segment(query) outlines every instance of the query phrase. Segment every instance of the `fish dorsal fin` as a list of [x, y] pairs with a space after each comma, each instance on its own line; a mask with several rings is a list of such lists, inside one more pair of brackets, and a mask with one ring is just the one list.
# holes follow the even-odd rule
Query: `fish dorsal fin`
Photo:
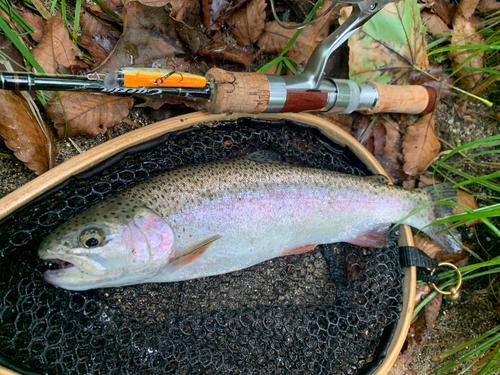
[[176, 270], [181, 268], [189, 264], [197, 259], [203, 255], [214, 242], [223, 237], [220, 235], [216, 235], [206, 240], [201, 243], [194, 246], [190, 249], [184, 253], [171, 259], [167, 267], [171, 270]]
[[245, 156], [245, 158], [246, 158], [250, 160], [259, 162], [276, 163], [283, 163], [279, 154], [269, 150], [259, 150]]
[[387, 176], [380, 174], [374, 174], [376, 175], [368, 176], [365, 178], [369, 178], [379, 182], [383, 184], [389, 184], [390, 182], [389, 178]]

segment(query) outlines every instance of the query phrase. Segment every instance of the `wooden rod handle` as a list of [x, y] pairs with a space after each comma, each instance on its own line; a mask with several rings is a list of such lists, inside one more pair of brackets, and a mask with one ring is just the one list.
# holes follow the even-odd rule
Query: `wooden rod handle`
[[207, 110], [213, 114], [230, 113], [250, 113], [248, 114], [262, 113], [267, 109], [270, 97], [270, 86], [267, 78], [264, 74], [258, 73], [244, 73], [230, 72], [216, 68], [211, 68], [206, 75], [207, 80], [213, 83], [213, 95], [211, 101], [207, 101], [205, 105]]
[[[231, 72], [216, 68], [212, 68], [207, 72], [206, 79], [213, 84], [212, 98], [205, 103], [206, 109], [213, 114], [232, 113], [241, 113], [256, 114], [264, 112], [296, 112], [328, 110], [335, 102], [335, 92], [328, 93], [316, 90], [294, 91], [287, 91], [284, 82], [278, 83], [261, 73]], [[423, 86], [409, 86], [387, 85], [372, 83], [378, 91], [378, 100], [373, 110], [362, 110], [369, 114], [384, 112], [389, 113], [423, 114], [431, 112], [435, 109], [437, 93], [431, 88]], [[358, 103], [352, 103], [355, 107]], [[345, 94], [349, 96], [349, 91]]]
[[377, 88], [379, 96], [377, 103], [373, 110], [366, 110], [362, 112], [370, 114], [377, 113], [395, 113], [418, 114], [426, 114], [435, 110], [437, 94], [434, 89], [425, 86], [409, 85], [385, 85], [371, 82]]

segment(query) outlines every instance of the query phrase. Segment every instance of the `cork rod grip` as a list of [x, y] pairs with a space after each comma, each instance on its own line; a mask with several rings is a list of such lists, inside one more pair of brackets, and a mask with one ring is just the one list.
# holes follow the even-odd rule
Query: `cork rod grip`
[[270, 88], [268, 80], [264, 74], [258, 73], [244, 73], [230, 72], [216, 68], [212, 68], [207, 72], [206, 77], [208, 81], [213, 82], [214, 90], [211, 102], [207, 101], [205, 105], [208, 111], [214, 114], [229, 113], [244, 113], [255, 114], [264, 112], [268, 106], [270, 95]]
[[425, 114], [434, 111], [436, 104], [437, 93], [434, 89], [425, 86], [401, 85], [385, 85], [371, 82], [377, 88], [379, 96], [376, 106], [372, 111], [363, 111], [368, 114], [379, 113], [395, 113], [418, 114]]

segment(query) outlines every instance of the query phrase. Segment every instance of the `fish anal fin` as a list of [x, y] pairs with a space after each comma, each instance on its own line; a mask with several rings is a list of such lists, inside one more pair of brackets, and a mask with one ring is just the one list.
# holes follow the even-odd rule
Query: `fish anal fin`
[[196, 245], [182, 254], [171, 259], [171, 260], [167, 267], [170, 269], [179, 269], [191, 263], [203, 255], [214, 242], [223, 237], [219, 235], [216, 235], [199, 244]]
[[384, 225], [373, 229], [361, 234], [355, 238], [345, 241], [358, 246], [367, 247], [383, 247], [386, 241], [389, 227], [389, 225]]
[[309, 251], [315, 248], [318, 245], [315, 243], [311, 244], [309, 244], [290, 249], [285, 250], [280, 256], [285, 256], [301, 254]]

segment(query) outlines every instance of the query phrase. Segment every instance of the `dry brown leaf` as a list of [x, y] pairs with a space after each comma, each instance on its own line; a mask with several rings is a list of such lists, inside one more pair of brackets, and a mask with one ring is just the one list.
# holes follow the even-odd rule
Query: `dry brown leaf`
[[489, 10], [498, 9], [500, 8], [500, 2], [499, 2], [496, 0], [480, 0], [480, 1], [477, 7], [478, 10], [483, 11]]
[[225, 43], [222, 39], [218, 39], [210, 44], [206, 47], [198, 51], [197, 54], [208, 57], [220, 55], [226, 60], [231, 61], [242, 64], [247, 66], [252, 64], [255, 59], [257, 55], [252, 53], [247, 52], [235, 46]]
[[421, 13], [423, 22], [427, 29], [431, 33], [450, 33], [450, 29], [444, 21], [437, 15], [429, 11], [422, 11]]
[[455, 15], [457, 5], [454, 3], [450, 3], [449, 0], [424, 0], [428, 7], [442, 19], [447, 25], [451, 25], [453, 19]]
[[437, 156], [441, 146], [435, 134], [435, 125], [433, 113], [430, 113], [419, 118], [415, 124], [408, 126], [403, 137], [403, 146], [404, 162], [403, 169], [407, 175], [413, 176], [422, 173]]
[[[16, 63], [20, 66], [24, 66], [24, 59], [22, 55], [17, 48], [13, 44], [11, 40], [5, 35], [0, 34], [0, 50], [9, 58], [5, 61], [7, 65], [9, 61]], [[8, 70], [4, 64], [0, 64], [0, 70]]]
[[[461, 253], [452, 253], [445, 250], [442, 251], [437, 254], [436, 259], [439, 262], [451, 262], [455, 264], [458, 268], [466, 266], [468, 262], [470, 255], [468, 251], [464, 249]], [[465, 246], [473, 250], [475, 249], [475, 246], [472, 246], [464, 241], [464, 246]]]
[[0, 101], [2, 104], [0, 107], [0, 138], [4, 139], [6, 146], [10, 149], [14, 151], [14, 155], [25, 164], [29, 168], [39, 175], [45, 172], [53, 166], [55, 158], [56, 147], [53, 139], [52, 132], [45, 123], [41, 123], [45, 128], [45, 134], [50, 135], [48, 140], [31, 112], [27, 103], [15, 93], [11, 91], [0, 90]]
[[[458, 198], [457, 202], [458, 204], [466, 207], [472, 210], [478, 209], [478, 204], [477, 206], [476, 198], [465, 192], [461, 190], [458, 190]], [[476, 224], [480, 224], [482, 222], [478, 219], [475, 219], [470, 221], [466, 223], [466, 226], [471, 226]], [[453, 214], [456, 214], [461, 213], [466, 211], [463, 209], [458, 207], [454, 207], [453, 212]]]
[[474, 13], [478, 5], [479, 1], [479, 0], [461, 0], [459, 7], [463, 16], [466, 20], [470, 18]]
[[252, 0], [233, 14], [227, 21], [228, 24], [232, 26], [231, 32], [240, 46], [246, 46], [256, 42], [263, 31], [265, 26], [266, 13], [265, 11], [266, 5], [266, 0]]
[[45, 20], [41, 17], [27, 10], [23, 7], [16, 7], [16, 9], [21, 16], [36, 32], [30, 35], [33, 40], [38, 43], [42, 40], [44, 34]]
[[[317, 44], [326, 37], [325, 28], [328, 28], [330, 24], [330, 17], [324, 17], [324, 19], [309, 27], [305, 28], [296, 41], [289, 50], [285, 56], [292, 58], [301, 64], [305, 64], [309, 59]], [[264, 32], [257, 41], [258, 46], [265, 52], [273, 54], [280, 54], [295, 33], [295, 30], [289, 30], [282, 28], [276, 21], [266, 22]], [[284, 22], [285, 25], [299, 25], [296, 23]]]
[[45, 34], [37, 47], [32, 52], [33, 56], [43, 68], [45, 72], [49, 74], [78, 72], [89, 67], [79, 59], [82, 55], [81, 51], [77, 48], [70, 38], [67, 29], [64, 24], [61, 11], [60, 11], [48, 21], [45, 28]]
[[84, 47], [89, 51], [93, 58], [95, 63], [100, 63], [107, 58], [107, 57], [112, 51], [121, 35], [121, 32], [108, 23], [103, 21], [95, 16], [85, 9], [82, 9], [81, 16], [82, 37], [78, 38]]
[[124, 7], [124, 1], [126, 0], [102, 0], [103, 3], [114, 12], [120, 15], [121, 16], [123, 15]]
[[[453, 26], [453, 36], [450, 41], [451, 46], [470, 45], [480, 45], [484, 44], [484, 40], [480, 33], [478, 33], [475, 27], [468, 21], [464, 17], [460, 16], [455, 19]], [[484, 52], [482, 52], [466, 62], [465, 62], [474, 52], [472, 51], [458, 50], [448, 52], [449, 57], [452, 62], [453, 67], [462, 67], [482, 68]], [[473, 89], [482, 77], [482, 72], [474, 72], [473, 74], [468, 70], [461, 69], [457, 72], [456, 77], [464, 77], [458, 81], [459, 86], [465, 89]]]
[[428, 296], [432, 291], [433, 290], [428, 283], [425, 284], [417, 285], [415, 299], [414, 304], [415, 306], [422, 300]]
[[[68, 129], [67, 136], [82, 135], [95, 135], [105, 133], [107, 129], [119, 124], [128, 114], [133, 105], [133, 98], [121, 97], [100, 94], [61, 92], [59, 94], [64, 107], [66, 118], [68, 122]], [[45, 106], [47, 116], [54, 122], [60, 136], [64, 136], [66, 127], [65, 117], [58, 99], [54, 99]]]
[[201, 24], [202, 16], [202, 7], [199, 0], [183, 0], [182, 4], [179, 8], [177, 3], [172, 10], [171, 15], [174, 20], [181, 22], [190, 27], [194, 28]]
[[[108, 73], [126, 67], [143, 67], [172, 68], [174, 63], [176, 69], [195, 74], [201, 74], [194, 62], [190, 65], [186, 64], [181, 68], [176, 61], [180, 56], [184, 56], [199, 49], [201, 43], [198, 31], [190, 29], [183, 24], [172, 19], [169, 12], [162, 8], [154, 8], [146, 6], [136, 1], [130, 1], [125, 4], [125, 25], [123, 34], [109, 56], [98, 69], [100, 73]], [[181, 37], [190, 42], [187, 49], [182, 41]]]
[[415, 246], [421, 250], [433, 259], [436, 259], [437, 254], [443, 250], [442, 247], [432, 240], [427, 236], [422, 234], [416, 234], [418, 235], [414, 236]]
[[[257, 44], [265, 53], [278, 54], [282, 52], [284, 48], [296, 32], [295, 31], [282, 28], [276, 21], [272, 21], [265, 24], [264, 32], [258, 40]], [[306, 63], [316, 46], [316, 30], [313, 26], [305, 29], [287, 53], [287, 56], [293, 55], [298, 58], [298, 62], [302, 64]], [[285, 23], [285, 25], [298, 25], [295, 23]]]

